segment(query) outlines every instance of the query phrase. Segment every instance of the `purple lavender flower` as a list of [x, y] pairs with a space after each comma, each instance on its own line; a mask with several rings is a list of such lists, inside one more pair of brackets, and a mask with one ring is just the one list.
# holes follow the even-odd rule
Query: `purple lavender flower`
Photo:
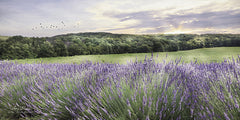
[[144, 107], [146, 106], [147, 102], [147, 97], [145, 96], [143, 96], [143, 100], [142, 103]]
[[224, 111], [224, 116], [226, 120], [231, 120], [225, 112]]
[[[182, 111], [190, 109], [189, 117], [193, 117], [197, 119], [219, 119], [223, 116], [227, 119], [232, 119], [236, 118], [234, 111], [239, 109], [239, 89], [239, 71], [240, 67], [238, 62], [227, 61], [220, 63], [184, 63], [180, 64], [180, 60], [176, 60], [175, 62], [155, 63], [153, 57], [149, 59], [145, 58], [144, 62], [140, 62], [128, 63], [127, 65], [94, 63], [90, 62], [79, 64], [26, 64], [0, 63], [0, 99], [1, 113], [9, 110], [16, 112], [15, 108], [23, 108], [25, 113], [18, 114], [23, 116], [29, 114], [33, 115], [36, 114], [48, 115], [43, 118], [52, 119], [63, 116], [69, 116], [75, 119], [103, 119], [107, 116], [116, 118], [120, 116], [114, 109], [127, 110], [122, 106], [122, 101], [126, 96], [126, 88], [132, 90], [127, 92], [131, 99], [125, 99], [128, 107], [133, 107], [127, 111], [129, 116], [133, 118], [133, 113], [139, 113], [138, 110], [147, 118], [149, 118], [148, 113], [154, 111], [156, 116], [161, 119], [165, 119], [170, 114], [176, 119], [181, 119], [181, 114], [177, 115]], [[218, 108], [215, 103], [220, 106], [223, 105], [227, 112], [214, 112], [214, 109]], [[117, 98], [121, 100], [120, 104], [113, 103]], [[116, 105], [118, 108], [111, 108]], [[151, 108], [153, 105], [155, 108]], [[141, 101], [141, 103], [136, 103]]]
[[131, 119], [131, 112], [128, 108], [128, 114], [130, 117]]
[[130, 103], [129, 99], [127, 97], [127, 101], [126, 101], [128, 106], [130, 107], [131, 106]]

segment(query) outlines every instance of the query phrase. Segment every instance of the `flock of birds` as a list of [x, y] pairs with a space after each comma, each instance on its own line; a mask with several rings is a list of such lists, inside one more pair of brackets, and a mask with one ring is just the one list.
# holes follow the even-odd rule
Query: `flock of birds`
[[79, 31], [79, 28], [83, 27], [81, 26], [81, 22], [80, 21], [76, 21], [74, 24], [74, 22], [66, 24], [66, 22], [62, 21], [58, 21], [60, 22], [52, 23], [47, 23], [41, 22], [36, 25], [35, 25], [29, 29], [32, 31], [32, 36], [38, 37], [41, 36], [46, 36], [44, 35], [52, 36], [58, 34], [68, 33], [71, 32], [75, 31]]
[[39, 26], [36, 26], [31, 29], [33, 30], [46, 29], [58, 29], [59, 30], [64, 28], [65, 27], [67, 26], [65, 24], [62, 20], [61, 23], [57, 25], [49, 24], [51, 25], [44, 25], [43, 23], [39, 23]]

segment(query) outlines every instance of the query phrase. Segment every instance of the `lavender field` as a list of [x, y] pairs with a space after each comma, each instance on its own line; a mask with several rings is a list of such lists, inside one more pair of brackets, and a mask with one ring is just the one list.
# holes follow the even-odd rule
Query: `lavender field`
[[197, 61], [189, 63], [184, 63], [177, 60], [170, 62], [154, 62], [159, 58], [153, 57], [147, 58], [142, 62], [130, 62], [127, 64], [119, 64], [97, 63], [88, 62], [81, 64], [46, 64], [42, 63], [28, 64], [21, 64], [4, 61], [0, 62], [0, 111], [1, 119], [55, 119], [99, 120], [178, 120], [186, 120], [190, 119], [203, 120], [209, 119], [218, 120], [235, 120], [240, 119], [240, 110], [239, 106], [240, 102], [240, 57], [222, 61], [221, 63], [198, 63]]

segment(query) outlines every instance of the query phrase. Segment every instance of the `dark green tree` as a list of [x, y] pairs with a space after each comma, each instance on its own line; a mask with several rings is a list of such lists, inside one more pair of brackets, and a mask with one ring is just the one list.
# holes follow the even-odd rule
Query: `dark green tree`
[[54, 50], [53, 46], [50, 42], [46, 41], [40, 46], [40, 48], [39, 52], [38, 57], [55, 57], [56, 55], [55, 51]]
[[63, 41], [59, 40], [55, 40], [53, 44], [53, 47], [56, 54], [56, 56], [68, 56], [68, 53], [67, 48]]

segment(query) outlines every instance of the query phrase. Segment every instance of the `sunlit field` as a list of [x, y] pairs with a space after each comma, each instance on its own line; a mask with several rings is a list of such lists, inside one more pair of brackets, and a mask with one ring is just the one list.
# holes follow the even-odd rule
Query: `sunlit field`
[[184, 63], [177, 59], [173, 61], [158, 62], [158, 57], [150, 56], [141, 61], [135, 61], [124, 64], [98, 63], [89, 61], [81, 64], [40, 63], [26, 64], [14, 63], [10, 61], [4, 61], [0, 63], [0, 109], [1, 119], [61, 119], [98, 120], [102, 119], [111, 120], [170, 120], [202, 119], [203, 120], [210, 119], [235, 120], [240, 119], [240, 110], [239, 106], [240, 102], [240, 57], [222, 60], [222, 62], [217, 63], [213, 62], [209, 63], [198, 63], [197, 61], [188, 63]]
[[[157, 52], [153, 53], [153, 57], [157, 57], [157, 61], [160, 62], [163, 60], [168, 61], [178, 59], [181, 57], [182, 61], [187, 62], [195, 61], [196, 60], [199, 62], [205, 62], [209, 63], [214, 62], [221, 62], [223, 59], [228, 58], [237, 57], [240, 53], [240, 47], [218, 47], [214, 48], [206, 48], [190, 50], [173, 52]], [[66, 57], [57, 57], [47, 58], [31, 59], [27, 59], [13, 60], [19, 63], [40, 63], [38, 62], [45, 63], [78, 63], [76, 64], [87, 62], [85, 61], [90, 61], [94, 63], [96, 62], [105, 63], [113, 63], [126, 64], [131, 61], [139, 60], [143, 61], [144, 60], [146, 56], [150, 57], [152, 53], [131, 53], [127, 54], [119, 54], [99, 55], [85, 55]]]

